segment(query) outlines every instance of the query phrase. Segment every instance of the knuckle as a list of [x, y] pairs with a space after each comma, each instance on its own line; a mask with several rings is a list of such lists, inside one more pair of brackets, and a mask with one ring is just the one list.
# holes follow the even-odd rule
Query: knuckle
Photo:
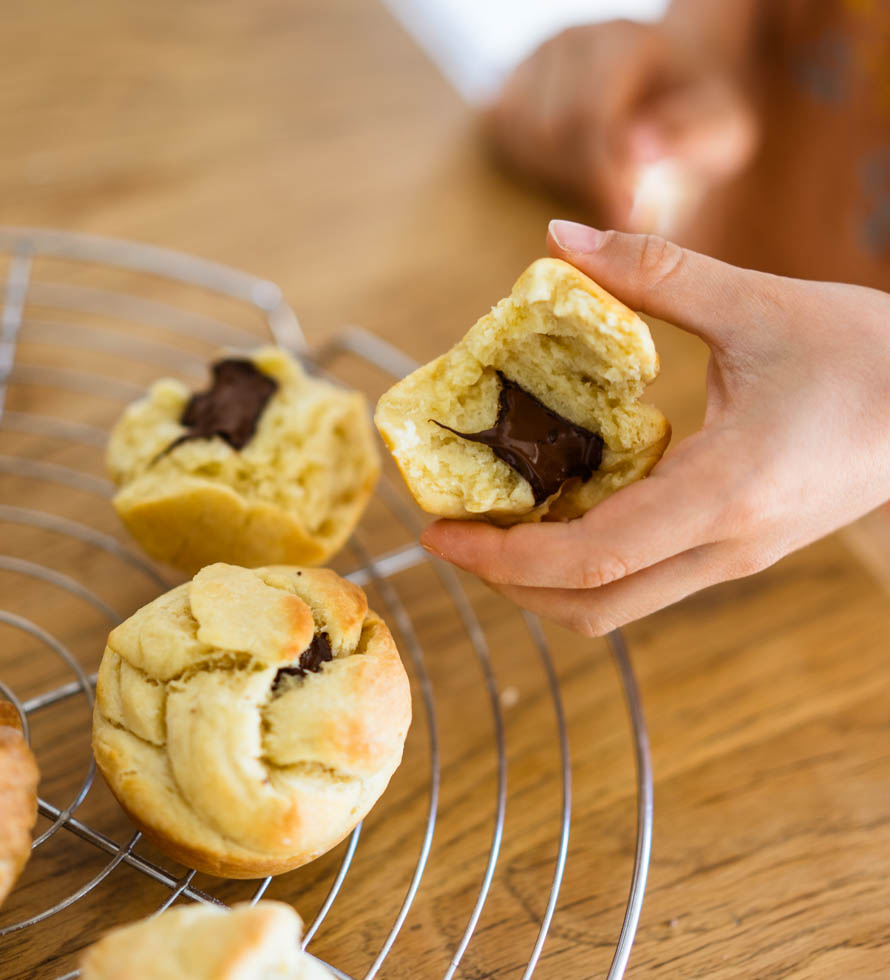
[[774, 564], [778, 557], [771, 549], [758, 547], [747, 547], [737, 551], [730, 560], [729, 575], [733, 579], [746, 577], [757, 574]]
[[600, 251], [606, 252], [606, 254], [620, 246], [620, 237], [621, 233], [613, 229], [609, 229], [602, 232]]
[[723, 537], [743, 541], [750, 541], [756, 536], [762, 537], [767, 529], [780, 530], [786, 519], [787, 511], [781, 476], [769, 473], [769, 467], [765, 467], [757, 476], [749, 476], [727, 488], [723, 496], [723, 502], [718, 511], [719, 526], [718, 531]]
[[481, 570], [482, 576], [492, 583], [508, 584], [514, 581], [517, 567], [517, 554], [516, 539], [514, 535], [514, 528], [511, 527], [494, 538], [495, 546], [486, 564]]
[[655, 287], [663, 285], [672, 278], [676, 277], [682, 269], [685, 261], [685, 251], [681, 247], [674, 243], [655, 235], [644, 235], [642, 243], [639, 260], [640, 270], [648, 284]]
[[592, 39], [596, 37], [596, 28], [586, 24], [578, 24], [569, 26], [560, 31], [552, 40], [558, 47], [569, 46], [585, 48], [589, 45]]
[[598, 610], [581, 608], [572, 615], [568, 624], [573, 631], [587, 638], [592, 638], [604, 636], [614, 628], [614, 624]]
[[771, 274], [748, 271], [751, 287], [750, 294], [759, 305], [763, 317], [767, 323], [783, 322], [793, 317], [799, 316], [803, 298], [800, 294], [795, 281]]
[[610, 27], [615, 34], [621, 33], [628, 36], [644, 33], [645, 28], [641, 23], [624, 17], [619, 17], [609, 22]]
[[562, 34], [558, 34], [547, 39], [538, 46], [525, 64], [532, 65], [537, 68], [557, 51], [564, 42]]
[[586, 557], [580, 569], [580, 584], [583, 589], [596, 589], [622, 579], [631, 573], [630, 564], [624, 559], [617, 555], [600, 555]]
[[581, 25], [572, 25], [563, 29], [554, 36], [548, 43], [552, 45], [558, 46], [576, 41], [581, 33]]

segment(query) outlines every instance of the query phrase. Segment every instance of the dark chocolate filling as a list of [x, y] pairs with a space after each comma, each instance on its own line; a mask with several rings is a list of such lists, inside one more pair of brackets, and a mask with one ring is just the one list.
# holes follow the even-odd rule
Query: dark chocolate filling
[[601, 437], [559, 415], [498, 370], [501, 385], [497, 419], [493, 427], [476, 433], [463, 433], [434, 420], [441, 427], [463, 438], [489, 446], [497, 456], [509, 465], [531, 485], [536, 506], [540, 504], [559, 490], [568, 479], [579, 477], [586, 481], [600, 466], [604, 444]]
[[260, 418], [269, 400], [277, 390], [278, 382], [262, 373], [250, 360], [236, 359], [224, 359], [212, 365], [213, 385], [206, 391], [192, 395], [183, 412], [179, 422], [189, 430], [165, 449], [165, 454], [183, 442], [219, 436], [236, 450], [242, 450], [254, 435]]
[[325, 632], [314, 636], [309, 646], [300, 656], [298, 664], [281, 668], [277, 672], [273, 681], [272, 688], [274, 693], [285, 677], [290, 676], [304, 677], [308, 671], [319, 673], [323, 663], [331, 661], [333, 657], [329, 637]]

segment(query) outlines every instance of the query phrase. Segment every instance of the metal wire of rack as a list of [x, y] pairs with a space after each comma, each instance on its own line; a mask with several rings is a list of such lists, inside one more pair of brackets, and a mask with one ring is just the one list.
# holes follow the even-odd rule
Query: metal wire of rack
[[[207, 261], [147, 245], [51, 230], [0, 229], [0, 252], [9, 256], [0, 328], [0, 427], [16, 433], [51, 437], [77, 446], [104, 447], [106, 429], [73, 419], [8, 409], [9, 385], [41, 385], [68, 391], [90, 392], [100, 383], [105, 393], [125, 403], [142, 394], [139, 386], [87, 370], [19, 364], [15, 354], [23, 331], [81, 353], [106, 350], [199, 377], [204, 362], [152, 339], [114, 333], [83, 321], [88, 317], [116, 315], [215, 342], [241, 346], [258, 341], [255, 334], [231, 323], [185, 313], [180, 309], [103, 286], [39, 280], [32, 275], [34, 261], [41, 258], [142, 274], [204, 290], [248, 306], [260, 314], [273, 340], [302, 357], [310, 369], [323, 372], [331, 358], [344, 352], [397, 378], [416, 367], [409, 357], [361, 328], [346, 328], [315, 354], [309, 351], [295, 315], [275, 284]], [[454, 978], [470, 944], [489, 895], [503, 841], [508, 774], [501, 700], [485, 633], [455, 571], [413, 543], [373, 555], [357, 533], [347, 547], [356, 564], [347, 577], [360, 585], [374, 585], [385, 602], [387, 618], [397, 627], [417, 678], [428, 735], [428, 776], [426, 818], [420, 848], [398, 912], [361, 980], [379, 975], [421, 887], [435, 834], [440, 792], [440, 720], [425, 653], [409, 610], [390, 581], [397, 574], [428, 563], [448, 596], [474, 650], [490, 706], [496, 756], [495, 795], [489, 849], [471, 912], [459, 935], [442, 980]], [[59, 833], [72, 835], [108, 856], [105, 865], [85, 883], [34, 915], [12, 922], [0, 918], [0, 938], [35, 927], [80, 901], [123, 864], [168, 889], [158, 912], [180, 899], [220, 904], [220, 899], [193, 885], [194, 869], [178, 875], [135, 851], [140, 833], [119, 842], [76, 816], [93, 783], [96, 768], [91, 759], [73, 795], [61, 806], [41, 797], [38, 811], [50, 823], [32, 842], [35, 850]], [[650, 858], [653, 811], [652, 773], [647, 733], [635, 677], [623, 636], [617, 631], [608, 638], [630, 718], [636, 766], [637, 828], [634, 863], [625, 913], [607, 979], [618, 980], [624, 975], [640, 916]], [[522, 614], [546, 679], [559, 743], [561, 804], [550, 890], [522, 976], [526, 980], [535, 972], [555, 913], [568, 852], [571, 805], [571, 768], [567, 728], [557, 675], [544, 633], [535, 617]], [[22, 633], [58, 658], [58, 681], [45, 692], [23, 699], [0, 679], [0, 692], [16, 707], [29, 740], [32, 721], [52, 705], [81, 697], [91, 708], [95, 682], [60, 639], [30, 619], [0, 608], [0, 623]], [[20, 502], [0, 505], [0, 522], [40, 530], [75, 539], [114, 558], [161, 591], [170, 585], [156, 567], [131, 547], [85, 523]], [[93, 494], [105, 507], [114, 490], [109, 482], [73, 467], [39, 459], [0, 455], [0, 473]], [[58, 589], [88, 604], [113, 627], [121, 618], [101, 597], [72, 576], [19, 556], [0, 553], [0, 570]], [[305, 930], [303, 948], [313, 940], [344, 886], [361, 838], [361, 824], [352, 833], [326, 895]], [[392, 517], [415, 538], [421, 523], [409, 504], [384, 480], [377, 496]], [[61, 324], [26, 318], [27, 304], [36, 302], [72, 315]], [[255, 886], [249, 901], [258, 902], [272, 881], [266, 877]], [[329, 963], [328, 967], [342, 980], [358, 980]], [[58, 980], [77, 977], [74, 970]]]

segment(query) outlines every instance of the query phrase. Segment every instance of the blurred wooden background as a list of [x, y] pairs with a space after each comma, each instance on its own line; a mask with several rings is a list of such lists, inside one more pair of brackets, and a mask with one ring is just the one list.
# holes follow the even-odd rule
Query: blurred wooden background
[[[348, 322], [366, 326], [421, 360], [438, 353], [504, 293], [527, 262], [542, 252], [546, 219], [571, 209], [516, 185], [488, 162], [471, 114], [382, 8], [370, 0], [220, 0], [216, 3], [13, 1], [4, 8], [4, 84], [0, 90], [0, 223], [64, 228], [153, 242], [229, 264], [279, 282], [315, 346]], [[656, 827], [650, 885], [629, 977], [875, 977], [886, 974], [890, 893], [890, 685], [887, 668], [890, 610], [883, 585], [838, 536], [790, 557], [763, 575], [702, 593], [627, 630], [651, 730], [656, 776]], [[548, 628], [565, 700], [574, 760], [574, 819], [565, 884], [537, 977], [567, 980], [604, 976], [617, 937], [634, 850], [633, 758], [619, 689], [604, 646]], [[491, 720], [479, 671], [461, 628], [429, 571], [397, 578], [427, 652], [442, 734], [442, 805], [428, 873], [381, 977], [406, 978], [443, 976], [476, 896], [492, 831], [494, 772]], [[491, 643], [495, 673], [504, 688], [510, 783], [504, 849], [478, 930], [456, 975], [474, 980], [521, 977], [550, 886], [559, 816], [558, 757], [544, 674], [513, 610], [468, 581]], [[419, 699], [405, 763], [366, 825], [353, 873], [311, 948], [356, 977], [369, 967], [398, 909], [421, 843], [429, 780], [425, 724]], [[48, 921], [0, 939], [0, 972], [5, 978], [57, 977], [73, 968], [76, 952], [107, 925], [151, 912], [167, 892], [122, 866], [86, 898]], [[151, 584], [52, 536], [0, 523], [3, 552], [78, 574], [124, 616], [153, 595]], [[59, 833], [38, 854], [0, 915], [0, 925], [32, 914], [82, 885], [106, 863], [102, 854]], [[85, 667], [95, 670], [107, 624], [74, 601], [2, 572], [0, 603], [62, 637]], [[87, 708], [77, 699], [35, 717], [34, 737], [44, 774], [41, 795], [62, 806], [88, 764]], [[682, 437], [701, 420], [705, 351], [693, 338], [657, 324], [663, 375], [651, 393]], [[51, 509], [126, 540], [107, 502], [0, 474], [0, 503]], [[71, 676], [21, 632], [0, 626], [0, 677], [25, 698]], [[45, 388], [12, 386], [10, 409], [65, 412], [96, 425], [109, 425], [121, 404], [99, 393], [62, 406]], [[269, 891], [311, 916], [329, 887], [340, 851], [274, 883]], [[0, 452], [60, 462], [102, 477], [102, 454], [2, 430]], [[98, 781], [81, 812], [116, 840], [128, 839], [128, 824]], [[36, 337], [26, 318], [20, 355], [25, 363], [71, 366], [73, 357]], [[363, 528], [370, 547], [380, 550], [409, 540], [384, 513], [371, 512]], [[110, 357], [102, 372], [142, 387], [161, 371], [149, 364], [123, 366]], [[342, 371], [374, 396], [384, 380], [346, 364]], [[228, 900], [250, 892], [204, 879], [195, 883]], [[182, 872], [141, 844], [137, 851]]]

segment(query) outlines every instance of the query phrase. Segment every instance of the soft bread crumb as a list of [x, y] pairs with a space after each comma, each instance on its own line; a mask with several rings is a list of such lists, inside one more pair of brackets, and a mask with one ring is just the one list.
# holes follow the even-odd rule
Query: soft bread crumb
[[145, 397], [128, 407], [112, 431], [107, 452], [108, 469], [120, 489], [113, 504], [135, 538], [153, 556], [191, 573], [216, 560], [251, 566], [274, 562], [322, 563], [338, 550], [357, 522], [379, 475], [380, 462], [363, 395], [309, 376], [296, 360], [280, 349], [266, 346], [248, 355], [257, 368], [279, 384], [260, 417], [255, 434], [240, 451], [218, 438], [188, 440], [167, 451], [187, 431], [179, 421], [192, 392], [176, 379], [159, 379]]
[[[422, 367], [391, 388], [378, 402], [375, 421], [417, 502], [429, 513], [450, 518], [484, 517], [499, 523], [576, 517], [622, 486], [646, 475], [662, 455], [670, 437], [670, 424], [656, 408], [637, 400], [658, 373], [658, 358], [646, 323], [568, 263], [555, 259], [541, 259], [532, 264], [515, 283], [511, 296], [500, 301], [450, 351]], [[465, 433], [487, 429], [496, 422], [500, 385], [496, 371], [500, 371], [561, 416], [601, 436], [605, 445], [600, 469], [587, 481], [569, 480], [558, 493], [536, 508], [531, 485], [488, 447], [471, 442], [435, 424], [435, 420]]]

